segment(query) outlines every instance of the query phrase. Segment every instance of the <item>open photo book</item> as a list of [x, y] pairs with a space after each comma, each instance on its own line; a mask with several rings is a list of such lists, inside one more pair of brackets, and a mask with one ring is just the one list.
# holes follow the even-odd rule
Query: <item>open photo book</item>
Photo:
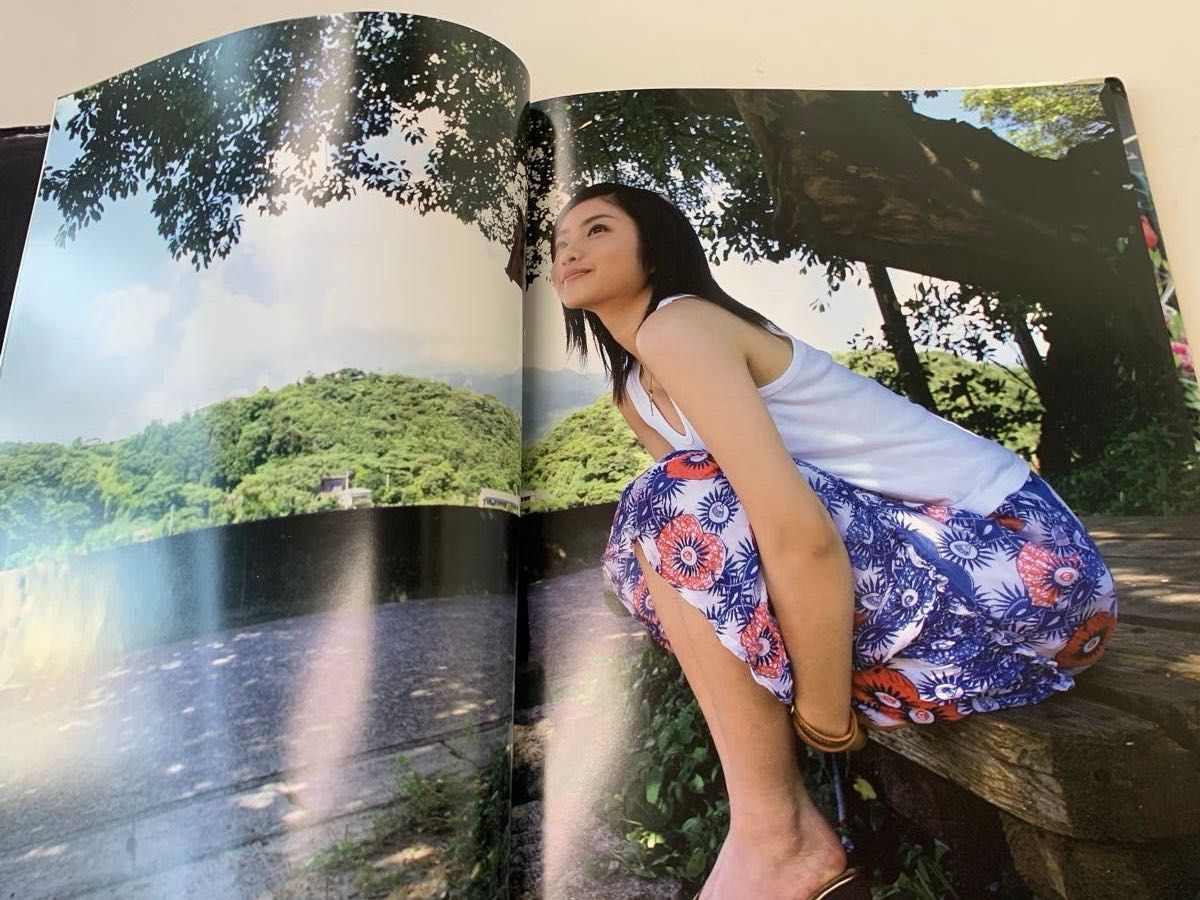
[[[44, 136], [44, 161], [22, 189], [34, 198], [0, 358], [0, 896], [20, 898], [213, 897], [579, 898], [692, 896], [720, 851], [730, 813], [716, 751], [676, 661], [623, 606], [602, 564], [621, 490], [656, 460], [619, 412], [601, 355], [571, 350], [550, 269], [555, 221], [574, 192], [601, 181], [654, 190], [688, 217], [723, 289], [816, 352], [1023, 458], [1083, 516], [1180, 517], [1200, 512], [1197, 382], [1124, 89], [1117, 78], [1019, 87], [869, 91], [692, 88], [607, 91], [536, 100], [522, 60], [488, 36], [448, 21], [398, 13], [349, 13], [266, 24], [198, 44], [59, 98]], [[848, 829], [878, 883], [913, 889], [920, 866], [946, 880], [922, 896], [1032, 896], [1002, 845], [987, 865], [954, 867], [929, 848], [955, 844], [898, 819], [871, 771], [810, 772], [818, 803], [851, 800]], [[1154, 618], [1134, 593], [1123, 611]]]

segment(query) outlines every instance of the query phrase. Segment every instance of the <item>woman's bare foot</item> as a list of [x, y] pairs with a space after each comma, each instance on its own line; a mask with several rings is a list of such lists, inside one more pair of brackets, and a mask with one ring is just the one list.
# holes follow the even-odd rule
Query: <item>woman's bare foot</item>
[[769, 897], [785, 900], [807, 900], [818, 888], [846, 869], [846, 855], [838, 837], [808, 796], [804, 794], [798, 798], [792, 821], [768, 830], [759, 822], [743, 828], [731, 828], [699, 896], [703, 900], [748, 900]]

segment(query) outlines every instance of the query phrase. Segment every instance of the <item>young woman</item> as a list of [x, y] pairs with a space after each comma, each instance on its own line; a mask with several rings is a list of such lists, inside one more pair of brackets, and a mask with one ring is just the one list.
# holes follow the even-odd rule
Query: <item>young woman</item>
[[1116, 621], [1112, 577], [1079, 520], [1022, 459], [855, 374], [726, 294], [711, 275], [702, 246], [685, 216], [658, 194], [617, 184], [598, 184], [578, 192], [560, 213], [552, 238], [553, 283], [562, 303], [569, 346], [586, 358], [589, 329], [613, 384], [614, 402], [656, 462], [623, 489], [602, 563], [621, 602], [677, 659], [700, 705], [718, 750], [730, 797], [731, 828], [700, 896], [706, 900], [870, 897], [835, 833], [805, 793], [794, 737], [827, 752], [857, 748], [866, 740], [861, 728], [912, 727], [1042, 700], [1073, 685], [1073, 676], [1100, 658]]

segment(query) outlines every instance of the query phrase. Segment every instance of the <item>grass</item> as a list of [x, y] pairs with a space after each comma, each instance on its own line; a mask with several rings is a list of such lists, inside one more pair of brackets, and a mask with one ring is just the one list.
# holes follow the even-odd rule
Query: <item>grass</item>
[[427, 777], [418, 772], [404, 756], [397, 756], [393, 766], [397, 798], [373, 818], [367, 835], [355, 839], [347, 835], [313, 857], [308, 864], [309, 873], [324, 877], [327, 888], [333, 881], [352, 884], [360, 897], [396, 900], [433, 900], [437, 898], [459, 898], [463, 900], [492, 900], [506, 895], [509, 832], [509, 784], [511, 763], [508, 747], [500, 746], [480, 773], [441, 772]]

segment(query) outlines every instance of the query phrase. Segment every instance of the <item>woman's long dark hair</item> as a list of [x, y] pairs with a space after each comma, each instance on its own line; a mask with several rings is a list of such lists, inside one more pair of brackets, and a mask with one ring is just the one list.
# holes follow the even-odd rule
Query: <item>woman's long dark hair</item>
[[[663, 298], [680, 293], [692, 294], [727, 310], [747, 321], [763, 327], [779, 328], [771, 320], [733, 298], [720, 287], [713, 277], [700, 240], [687, 217], [667, 199], [652, 191], [615, 183], [596, 183], [575, 193], [560, 212], [551, 239], [551, 260], [555, 257], [558, 224], [566, 213], [583, 201], [600, 198], [611, 202], [632, 218], [637, 228], [641, 264], [651, 286], [651, 297], [646, 316], [653, 312]], [[587, 357], [587, 329], [591, 331], [607, 376], [612, 380], [613, 400], [618, 406], [624, 401], [626, 381], [634, 359], [612, 336], [598, 315], [591, 311], [564, 307], [567, 349], [577, 351], [584, 362]]]

